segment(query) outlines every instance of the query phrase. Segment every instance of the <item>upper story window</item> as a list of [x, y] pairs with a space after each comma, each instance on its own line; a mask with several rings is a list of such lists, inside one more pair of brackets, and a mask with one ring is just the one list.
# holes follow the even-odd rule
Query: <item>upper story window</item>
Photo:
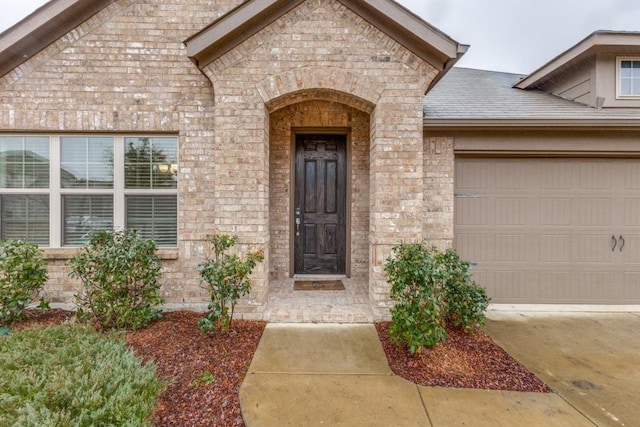
[[618, 58], [618, 97], [622, 98], [631, 97], [636, 97], [640, 98], [640, 58]]
[[79, 246], [86, 242], [90, 232], [106, 229], [137, 229], [143, 237], [155, 240], [158, 246], [177, 247], [177, 194], [178, 150], [176, 137], [79, 136], [0, 136], [0, 239], [22, 239], [47, 247]]

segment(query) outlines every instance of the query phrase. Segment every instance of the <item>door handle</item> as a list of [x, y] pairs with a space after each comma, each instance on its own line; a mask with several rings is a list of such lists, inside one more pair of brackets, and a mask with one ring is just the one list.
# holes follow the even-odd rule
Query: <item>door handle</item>
[[295, 216], [296, 232], [296, 236], [299, 236], [299, 229], [301, 222], [301, 217], [300, 219], [301, 213], [301, 208], [299, 207], [298, 206], [295, 210]]
[[621, 244], [619, 250], [621, 253], [625, 245], [625, 241], [622, 234], [621, 236], [620, 234], [619, 238], [621, 242]]
[[612, 252], [614, 252], [616, 248], [617, 244], [617, 240], [613, 234], [612, 237], [611, 235], [613, 245], [612, 250]]

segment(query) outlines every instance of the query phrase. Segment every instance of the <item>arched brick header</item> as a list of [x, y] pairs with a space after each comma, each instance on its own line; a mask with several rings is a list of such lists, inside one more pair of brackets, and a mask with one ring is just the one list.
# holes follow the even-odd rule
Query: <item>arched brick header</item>
[[[336, 100], [370, 114], [381, 97], [384, 89], [383, 85], [366, 76], [360, 75], [336, 67], [325, 67], [309, 66], [292, 69], [275, 75], [270, 76], [255, 85], [269, 111], [272, 111], [305, 99], [317, 99]], [[338, 95], [338, 93], [353, 95], [351, 96]], [[307, 94], [305, 98], [301, 98], [303, 93]]]
[[286, 107], [306, 101], [326, 101], [333, 102], [345, 105], [366, 113], [370, 115], [375, 106], [369, 102], [356, 96], [349, 94], [329, 89], [310, 89], [286, 94], [270, 101], [266, 105], [268, 112], [271, 113]]

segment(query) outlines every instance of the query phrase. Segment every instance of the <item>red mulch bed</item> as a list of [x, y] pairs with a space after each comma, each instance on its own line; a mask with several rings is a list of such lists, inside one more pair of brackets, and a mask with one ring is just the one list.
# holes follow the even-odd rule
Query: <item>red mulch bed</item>
[[[181, 311], [164, 313], [163, 317], [144, 329], [126, 333], [126, 343], [145, 361], [156, 363], [158, 376], [170, 384], [157, 401], [154, 426], [244, 426], [240, 408], [238, 392], [261, 337], [266, 323], [234, 320], [231, 332], [226, 334], [214, 333], [205, 334], [198, 329], [197, 322], [204, 313]], [[59, 324], [74, 316], [72, 312], [56, 309], [45, 312], [28, 310], [29, 317], [12, 328], [20, 329], [37, 323], [47, 325]], [[216, 379], [211, 385], [195, 384], [205, 371], [209, 371]]]
[[[156, 426], [243, 426], [238, 392], [266, 324], [262, 322], [234, 321], [232, 331], [227, 334], [214, 333], [204, 334], [196, 326], [203, 313], [182, 311], [165, 313], [163, 317], [142, 330], [126, 333], [126, 342], [143, 360], [155, 363], [158, 367], [158, 375], [170, 384], [159, 398], [156, 408]], [[396, 347], [387, 336], [388, 322], [375, 324], [392, 370], [400, 376], [420, 385], [522, 391], [549, 392], [549, 388], [499, 347], [484, 333], [469, 335], [451, 328], [447, 342], [413, 356], [407, 350]], [[73, 317], [73, 313], [56, 308], [43, 313], [30, 309], [28, 318], [13, 327], [17, 329], [27, 327], [35, 323], [47, 325], [59, 324]], [[205, 371], [209, 371], [216, 379], [211, 385], [195, 384]]]
[[26, 318], [11, 327], [13, 329], [23, 329], [36, 324], [47, 326], [58, 325], [72, 318], [76, 313], [60, 309], [51, 309], [46, 311], [42, 311], [35, 309], [27, 309], [26, 312], [27, 313]]
[[424, 349], [412, 356], [407, 347], [402, 348], [395, 345], [388, 335], [389, 321], [375, 324], [390, 366], [394, 373], [414, 383], [425, 386], [434, 386], [531, 392], [551, 392], [550, 388], [509, 355], [488, 336], [482, 332], [468, 334], [460, 329], [447, 327], [448, 337], [445, 343], [440, 343], [432, 349]]
[[[184, 311], [165, 313], [163, 318], [153, 323], [147, 328], [127, 334], [127, 343], [143, 360], [154, 362], [158, 367], [159, 376], [171, 382], [168, 388], [161, 396], [156, 407], [156, 426], [244, 426], [241, 413], [238, 392], [266, 325], [262, 322], [234, 321], [230, 332], [225, 334], [217, 333], [204, 334], [197, 327], [197, 322], [204, 314]], [[206, 370], [215, 376], [215, 381], [211, 385], [194, 384]]]

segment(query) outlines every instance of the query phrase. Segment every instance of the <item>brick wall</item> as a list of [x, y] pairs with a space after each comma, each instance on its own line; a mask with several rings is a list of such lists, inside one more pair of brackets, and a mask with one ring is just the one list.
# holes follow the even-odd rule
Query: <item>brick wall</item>
[[[317, 93], [340, 93], [342, 103], [371, 114], [370, 126], [369, 263], [370, 297], [378, 315], [387, 314], [389, 306], [389, 288], [384, 278], [381, 261], [389, 252], [391, 246], [401, 240], [420, 238], [423, 225], [423, 159], [422, 96], [437, 71], [335, 0], [308, 0], [203, 69], [214, 85], [216, 112], [216, 145], [220, 150], [218, 157], [227, 159], [216, 163], [220, 176], [232, 176], [219, 194], [229, 202], [236, 203], [246, 199], [234, 198], [239, 188], [252, 200], [250, 209], [242, 212], [243, 220], [255, 219], [254, 229], [242, 229], [263, 244], [284, 252], [284, 245], [270, 240], [275, 236], [269, 233], [269, 195], [255, 181], [256, 176], [268, 176], [268, 161], [262, 149], [269, 141], [269, 135], [264, 132], [269, 112], [293, 104], [302, 96], [312, 100], [323, 97]], [[228, 228], [238, 227], [238, 217], [219, 211], [216, 221]], [[251, 151], [248, 167], [231, 175], [233, 165], [247, 156], [247, 150]], [[268, 276], [257, 276], [256, 291], [267, 288]], [[274, 252], [266, 265], [287, 265]], [[242, 129], [251, 129], [248, 133], [237, 133]]]
[[[213, 196], [214, 178], [210, 165], [215, 162], [213, 144], [215, 125], [212, 84], [187, 57], [184, 40], [236, 6], [241, 0], [208, 1], [184, 0], [160, 0], [148, 1], [118, 0], [8, 74], [0, 78], [0, 131], [60, 133], [165, 133], [177, 135], [179, 139], [179, 238], [177, 254], [164, 261], [163, 293], [169, 302], [205, 301], [199, 282], [197, 267], [206, 249], [205, 235], [215, 230], [212, 212], [215, 205]], [[68, 278], [64, 259], [76, 251], [58, 250], [49, 252], [50, 262], [50, 279], [45, 290], [55, 302], [70, 302], [79, 286]]]
[[447, 248], [452, 246], [454, 227], [454, 137], [431, 137], [424, 135], [424, 168], [425, 180], [423, 188], [424, 192], [425, 209], [424, 236], [430, 243], [441, 249]]
[[[416, 239], [424, 234], [446, 240], [447, 227], [435, 223], [449, 220], [450, 212], [436, 212], [424, 190], [436, 177], [429, 174], [442, 166], [424, 147], [422, 124], [422, 97], [437, 71], [336, 0], [307, 0], [200, 71], [187, 57], [183, 41], [242, 2], [238, 0], [119, 0], [0, 80], [0, 131], [61, 133], [76, 132], [159, 133], [176, 134], [180, 142], [178, 250], [164, 261], [163, 293], [169, 302], [207, 301], [198, 284], [197, 266], [207, 250], [206, 235], [217, 231], [239, 235], [242, 250], [251, 245], [265, 248], [267, 259], [255, 272], [253, 292], [238, 309], [244, 312], [259, 312], [265, 300], [270, 275], [288, 275], [288, 232], [278, 210], [289, 207], [277, 202], [288, 185], [284, 164], [290, 157], [283, 139], [288, 126], [351, 126], [352, 130], [352, 273], [369, 277], [370, 297], [377, 314], [388, 314], [389, 298], [382, 267], [391, 246], [401, 240]], [[67, 279], [63, 260], [51, 261], [52, 276], [48, 288], [60, 299], [67, 299], [77, 287]]]

